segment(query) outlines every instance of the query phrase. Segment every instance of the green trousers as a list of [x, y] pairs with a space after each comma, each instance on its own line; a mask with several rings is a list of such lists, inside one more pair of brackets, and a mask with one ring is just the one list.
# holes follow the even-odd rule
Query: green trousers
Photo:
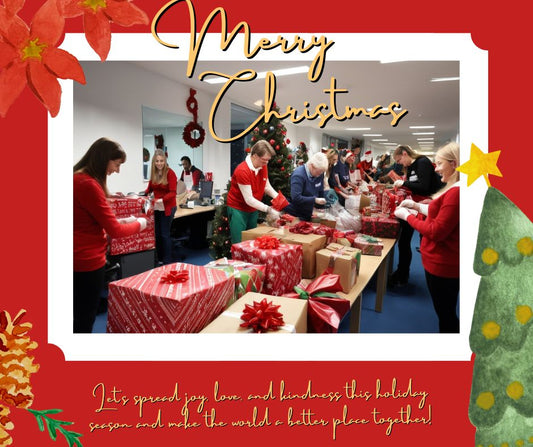
[[228, 206], [227, 211], [232, 244], [238, 243], [242, 241], [242, 237], [241, 233], [246, 230], [256, 228], [257, 226], [258, 214], [258, 210], [250, 213], [235, 209]]

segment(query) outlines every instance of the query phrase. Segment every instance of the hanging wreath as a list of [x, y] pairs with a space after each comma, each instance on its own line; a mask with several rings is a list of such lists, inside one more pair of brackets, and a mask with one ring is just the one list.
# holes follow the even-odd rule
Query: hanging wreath
[[183, 139], [186, 144], [193, 148], [200, 146], [203, 142], [205, 137], [205, 131], [199, 123], [192, 121], [185, 126], [183, 133]]
[[194, 96], [197, 91], [191, 88], [190, 91], [190, 95], [186, 102], [186, 106], [188, 110], [193, 116], [193, 121], [189, 122], [185, 127], [182, 136], [183, 139], [186, 144], [193, 148], [200, 146], [203, 142], [205, 137], [205, 131], [201, 125], [197, 121], [198, 108], [198, 104]]

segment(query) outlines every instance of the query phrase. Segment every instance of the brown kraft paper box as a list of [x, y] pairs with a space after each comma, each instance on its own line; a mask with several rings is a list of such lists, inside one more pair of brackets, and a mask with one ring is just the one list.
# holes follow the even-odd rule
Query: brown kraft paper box
[[332, 274], [339, 274], [344, 293], [348, 293], [356, 283], [361, 259], [361, 251], [356, 248], [344, 246], [336, 243], [332, 243], [323, 249], [316, 252], [316, 276], [321, 275], [328, 267], [333, 266]]

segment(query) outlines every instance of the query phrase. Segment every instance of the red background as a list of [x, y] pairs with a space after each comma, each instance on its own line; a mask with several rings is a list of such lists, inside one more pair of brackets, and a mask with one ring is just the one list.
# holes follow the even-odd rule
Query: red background
[[[302, 442], [312, 445], [343, 445], [440, 446], [473, 446], [475, 429], [468, 420], [468, 403], [473, 362], [467, 362], [84, 362], [66, 362], [57, 347], [47, 345], [47, 251], [55, 248], [47, 246], [47, 112], [29, 90], [25, 90], [0, 123], [4, 160], [5, 208], [1, 219], [4, 255], [2, 305], [13, 317], [21, 307], [28, 310], [27, 319], [35, 325], [30, 336], [40, 344], [34, 354], [41, 370], [32, 376], [35, 409], [59, 408], [64, 411], [55, 418], [75, 422], [69, 429], [85, 434], [81, 439], [84, 446], [126, 445], [211, 443], [224, 445], [241, 439], [259, 446]], [[478, 47], [489, 51], [489, 146], [482, 151], [502, 150], [498, 165], [504, 178], [491, 177], [492, 184], [506, 195], [531, 218], [533, 205], [522, 182], [525, 177], [515, 166], [528, 156], [527, 137], [521, 130], [529, 128], [531, 94], [529, 65], [525, 56], [530, 42], [528, 14], [517, 9], [485, 8], [486, 4], [449, 1], [431, 6], [425, 1], [387, 3], [383, 2], [325, 3], [315, 6], [308, 2], [264, 2], [253, 5], [243, 0], [216, 2], [203, 0], [194, 2], [199, 22], [216, 6], [223, 6], [228, 13], [230, 28], [243, 19], [249, 23], [254, 33], [271, 32], [324, 34], [342, 32], [425, 32], [470, 33]], [[130, 394], [170, 395], [176, 381], [184, 392], [210, 394], [215, 380], [220, 381], [226, 393], [246, 395], [266, 389], [269, 381], [285, 380], [295, 392], [304, 392], [309, 379], [317, 392], [342, 391], [343, 384], [355, 378], [362, 387], [372, 390], [376, 377], [385, 382], [396, 376], [401, 384], [413, 377], [415, 388], [428, 391], [433, 409], [432, 426], [395, 426], [392, 436], [386, 437], [382, 426], [352, 426], [339, 429], [337, 440], [332, 440], [330, 427], [271, 427], [256, 429], [135, 430], [89, 433], [89, 421], [106, 422], [133, 414], [131, 409], [104, 415], [95, 413], [98, 403], [91, 393], [97, 382], [104, 382], [108, 388], [116, 386]], [[40, 433], [33, 417], [25, 411], [12, 409], [14, 445], [54, 445], [46, 433]], [[341, 415], [342, 405], [313, 400], [292, 402], [296, 415], [308, 408], [328, 419]], [[228, 420], [231, 412], [248, 417], [254, 403], [217, 405], [217, 417]], [[188, 19], [161, 23], [159, 31], [188, 32]], [[138, 0], [134, 3], [142, 8], [151, 19], [164, 1]], [[20, 15], [29, 22], [42, 1], [28, 1]], [[285, 419], [287, 406], [271, 401], [271, 418]], [[124, 28], [113, 25], [112, 32], [150, 32], [148, 25]], [[67, 19], [66, 32], [82, 32], [81, 19]], [[172, 408], [177, 420], [180, 406], [161, 406], [166, 417]], [[155, 421], [153, 408], [146, 408], [145, 422]], [[357, 416], [357, 405], [353, 403], [349, 416]], [[66, 445], [64, 439], [58, 439], [59, 445]], [[355, 343], [346, 349], [357, 349]], [[257, 402], [262, 409], [266, 404]]]

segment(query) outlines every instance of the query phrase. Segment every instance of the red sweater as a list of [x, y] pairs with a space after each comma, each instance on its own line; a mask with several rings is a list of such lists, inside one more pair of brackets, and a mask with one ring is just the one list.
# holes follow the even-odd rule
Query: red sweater
[[121, 225], [109, 205], [103, 190], [99, 183], [89, 175], [82, 173], [74, 174], [73, 201], [73, 257], [74, 271], [79, 272], [97, 270], [105, 265], [107, 244], [106, 233], [114, 238], [132, 235], [140, 230], [140, 224], [136, 222]]
[[173, 170], [169, 168], [167, 176], [167, 184], [162, 184], [152, 183], [151, 179], [146, 190], [146, 194], [153, 192], [155, 200], [162, 198], [164, 203], [165, 211], [165, 215], [169, 216], [173, 207], [176, 207], [177, 181], [177, 177]]
[[256, 173], [252, 171], [245, 160], [239, 164], [232, 175], [230, 189], [227, 196], [227, 206], [249, 213], [256, 211], [256, 209], [249, 206], [246, 203], [239, 187], [239, 184], [244, 185], [250, 185], [252, 190], [253, 197], [260, 201], [263, 199], [265, 189], [268, 178], [268, 170], [266, 165], [259, 169], [260, 170]]
[[408, 223], [423, 235], [420, 249], [424, 268], [430, 273], [437, 276], [449, 278], [459, 278], [459, 199], [460, 195], [458, 186], [454, 186], [440, 196], [430, 202], [428, 209], [428, 217], [424, 220], [420, 220], [412, 215], [408, 216]]

